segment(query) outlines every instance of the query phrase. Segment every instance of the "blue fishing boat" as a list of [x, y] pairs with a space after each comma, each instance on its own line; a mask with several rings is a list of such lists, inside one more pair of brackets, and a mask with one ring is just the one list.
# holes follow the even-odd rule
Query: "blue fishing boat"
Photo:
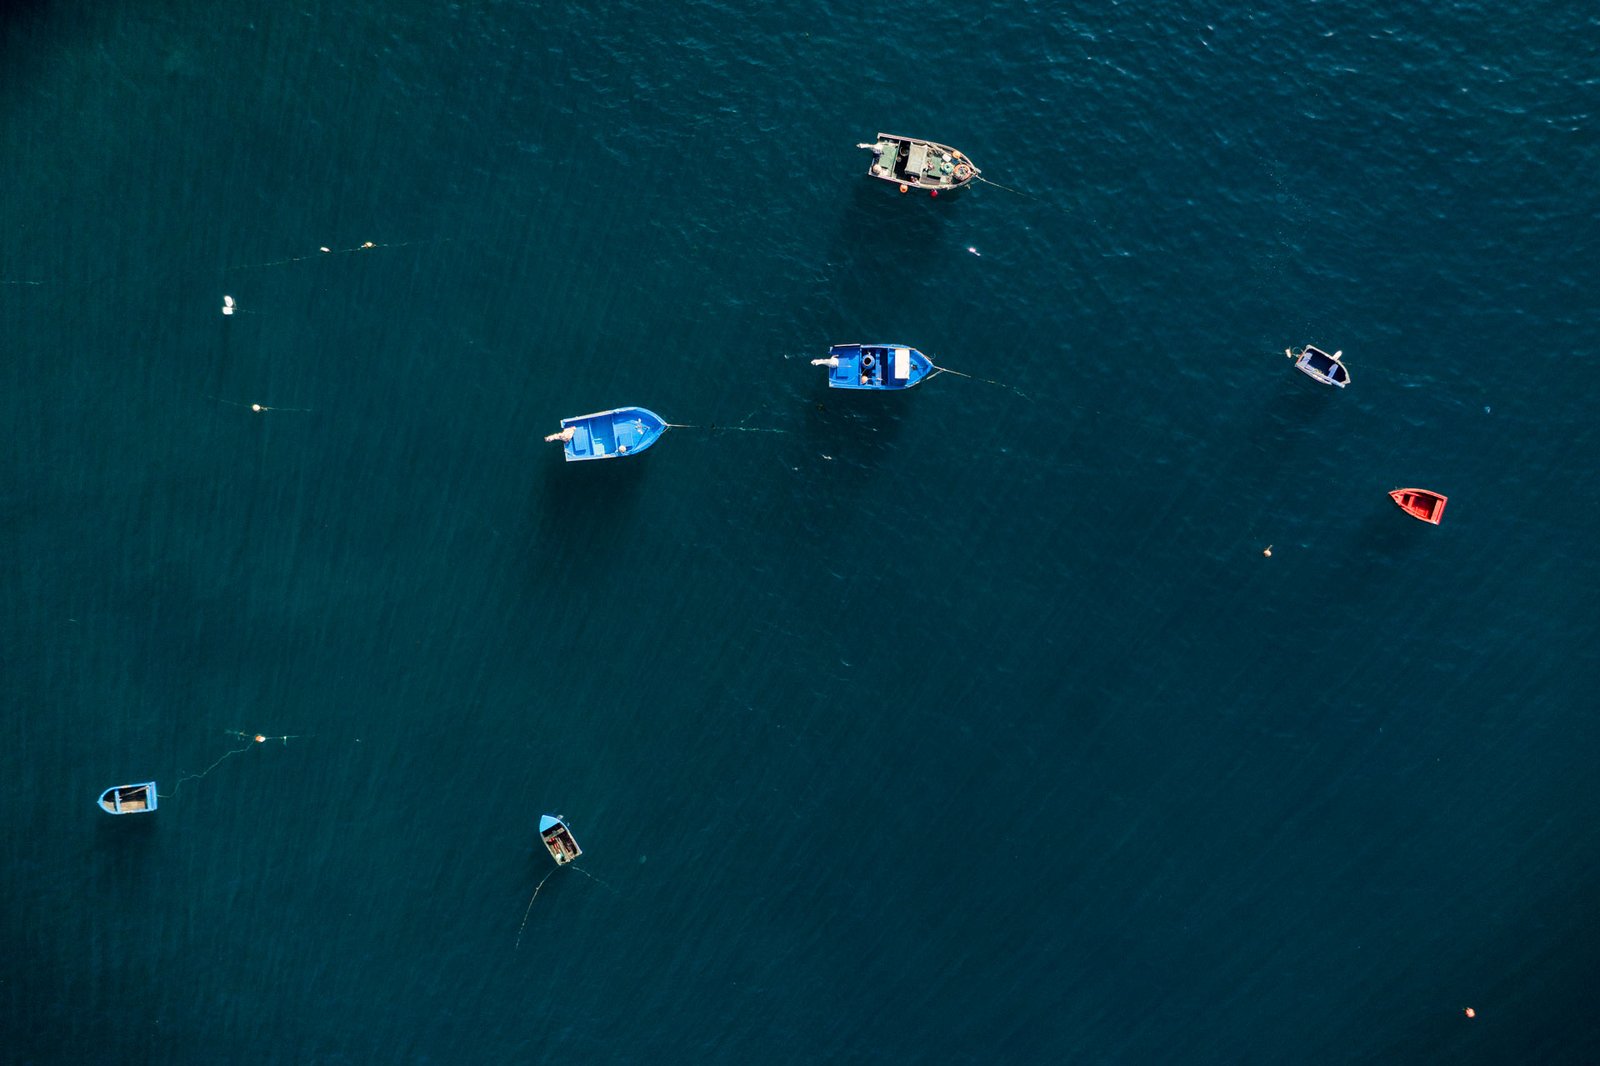
[[828, 384], [830, 388], [884, 390], [898, 390], [913, 387], [934, 371], [935, 367], [921, 352], [908, 346], [889, 344], [838, 344], [830, 347], [830, 354], [827, 358], [811, 360], [812, 364], [829, 367]]
[[557, 816], [546, 814], [541, 817], [540, 824], [541, 839], [555, 861], [560, 865], [570, 863], [583, 854], [563, 820]]
[[544, 437], [545, 442], [562, 442], [566, 462], [621, 458], [638, 454], [655, 443], [668, 427], [664, 420], [654, 413], [641, 407], [625, 407], [561, 420], [562, 431]]
[[106, 789], [99, 798], [99, 806], [110, 814], [119, 815], [154, 812], [158, 805], [157, 787], [155, 781], [118, 786]]

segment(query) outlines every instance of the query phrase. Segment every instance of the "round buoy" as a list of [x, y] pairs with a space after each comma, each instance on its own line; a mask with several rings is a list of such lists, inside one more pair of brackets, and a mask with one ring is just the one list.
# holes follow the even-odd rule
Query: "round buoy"
[[902, 194], [906, 194], [909, 190], [909, 186], [905, 184], [900, 184], [898, 187], [899, 192]]
[[256, 742], [261, 743], [265, 742], [267, 738], [263, 735], [257, 734], [254, 738]]
[[1272, 545], [1268, 545], [1262, 552], [1263, 556], [1268, 558], [1272, 557]]
[[252, 411], [258, 413], [262, 412], [264, 409], [262, 405], [256, 404], [252, 404], [251, 407]]
[[1463, 1009], [1464, 1016], [1470, 1019], [1475, 1018], [1476, 1012], [1474, 1008], [1468, 1007]]
[[939, 194], [938, 189], [933, 189], [935, 190], [930, 190], [931, 197], [936, 198]]

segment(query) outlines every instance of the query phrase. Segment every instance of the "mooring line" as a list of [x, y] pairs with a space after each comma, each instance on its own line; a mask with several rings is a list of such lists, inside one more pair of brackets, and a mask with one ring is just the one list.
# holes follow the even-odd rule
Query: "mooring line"
[[258, 263], [237, 265], [225, 268], [225, 270], [244, 270], [291, 264], [330, 255], [345, 255], [367, 250], [390, 249], [449, 242], [450, 238], [433, 239], [386, 243], [364, 242], [358, 246], [336, 249], [323, 245], [314, 253]]
[[207, 769], [198, 774], [189, 774], [179, 779], [170, 794], [157, 794], [158, 798], [173, 799], [186, 781], [201, 779], [213, 771], [224, 761], [233, 756], [249, 750], [252, 745], [263, 743], [269, 740], [277, 740], [286, 745], [289, 739], [301, 739], [298, 735], [270, 736], [259, 734], [249, 734], [232, 730], [226, 731], [230, 735], [249, 742], [242, 747], [228, 751], [211, 764]]
[[524, 930], [534, 902], [543, 886], [556, 871], [551, 869], [539, 883], [529, 901], [521, 924], [518, 931], [515, 950], [520, 949], [520, 940]]
[[1018, 195], [1037, 200], [1039, 198], [1032, 194], [1011, 188], [985, 178], [980, 175], [976, 175], [976, 180]]
[[991, 379], [982, 378], [974, 375], [934, 365], [935, 374], [929, 375], [930, 379], [938, 373], [948, 373], [968, 379], [996, 385], [1015, 392], [1020, 396], [1031, 401], [1031, 397], [1018, 387]]

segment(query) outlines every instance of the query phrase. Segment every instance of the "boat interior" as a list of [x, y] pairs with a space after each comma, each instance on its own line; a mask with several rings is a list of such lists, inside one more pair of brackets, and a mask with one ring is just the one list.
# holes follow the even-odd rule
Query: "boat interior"
[[110, 809], [120, 812], [141, 811], [149, 809], [149, 799], [146, 787], [141, 785], [117, 788], [102, 801]]
[[563, 828], [558, 827], [548, 832], [544, 837], [547, 847], [560, 856], [567, 859], [574, 858], [581, 853], [570, 833]]

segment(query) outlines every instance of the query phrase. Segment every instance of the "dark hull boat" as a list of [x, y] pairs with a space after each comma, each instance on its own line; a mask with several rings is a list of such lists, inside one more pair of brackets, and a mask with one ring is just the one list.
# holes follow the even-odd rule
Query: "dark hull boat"
[[1351, 381], [1348, 369], [1341, 362], [1342, 351], [1337, 351], [1331, 355], [1313, 346], [1307, 346], [1297, 352], [1291, 348], [1285, 350], [1285, 354], [1295, 360], [1296, 368], [1321, 383], [1341, 388], [1346, 387]]
[[566, 462], [623, 458], [637, 454], [653, 445], [668, 427], [661, 417], [642, 407], [625, 407], [561, 420], [562, 431], [545, 437], [546, 442], [562, 442]]
[[902, 390], [915, 386], [936, 368], [920, 351], [908, 346], [889, 344], [839, 344], [831, 346], [828, 358], [812, 360], [812, 365], [829, 367], [829, 388], [879, 390]]
[[541, 839], [558, 866], [570, 863], [580, 856], [582, 852], [563, 820], [559, 817], [547, 814], [542, 816], [540, 822]]
[[876, 142], [858, 144], [859, 148], [870, 149], [875, 157], [867, 175], [897, 186], [902, 193], [925, 189], [934, 197], [959, 193], [979, 178], [981, 171], [960, 151], [950, 146], [930, 141], [888, 134], [878, 133]]
[[1389, 495], [1400, 508], [1408, 514], [1420, 520], [1438, 526], [1441, 521], [1447, 501], [1447, 496], [1428, 490], [1415, 488], [1404, 488], [1391, 491]]
[[99, 798], [99, 806], [107, 812], [116, 815], [147, 813], [157, 811], [158, 801], [156, 783], [152, 781], [143, 783], [117, 786], [105, 790]]

